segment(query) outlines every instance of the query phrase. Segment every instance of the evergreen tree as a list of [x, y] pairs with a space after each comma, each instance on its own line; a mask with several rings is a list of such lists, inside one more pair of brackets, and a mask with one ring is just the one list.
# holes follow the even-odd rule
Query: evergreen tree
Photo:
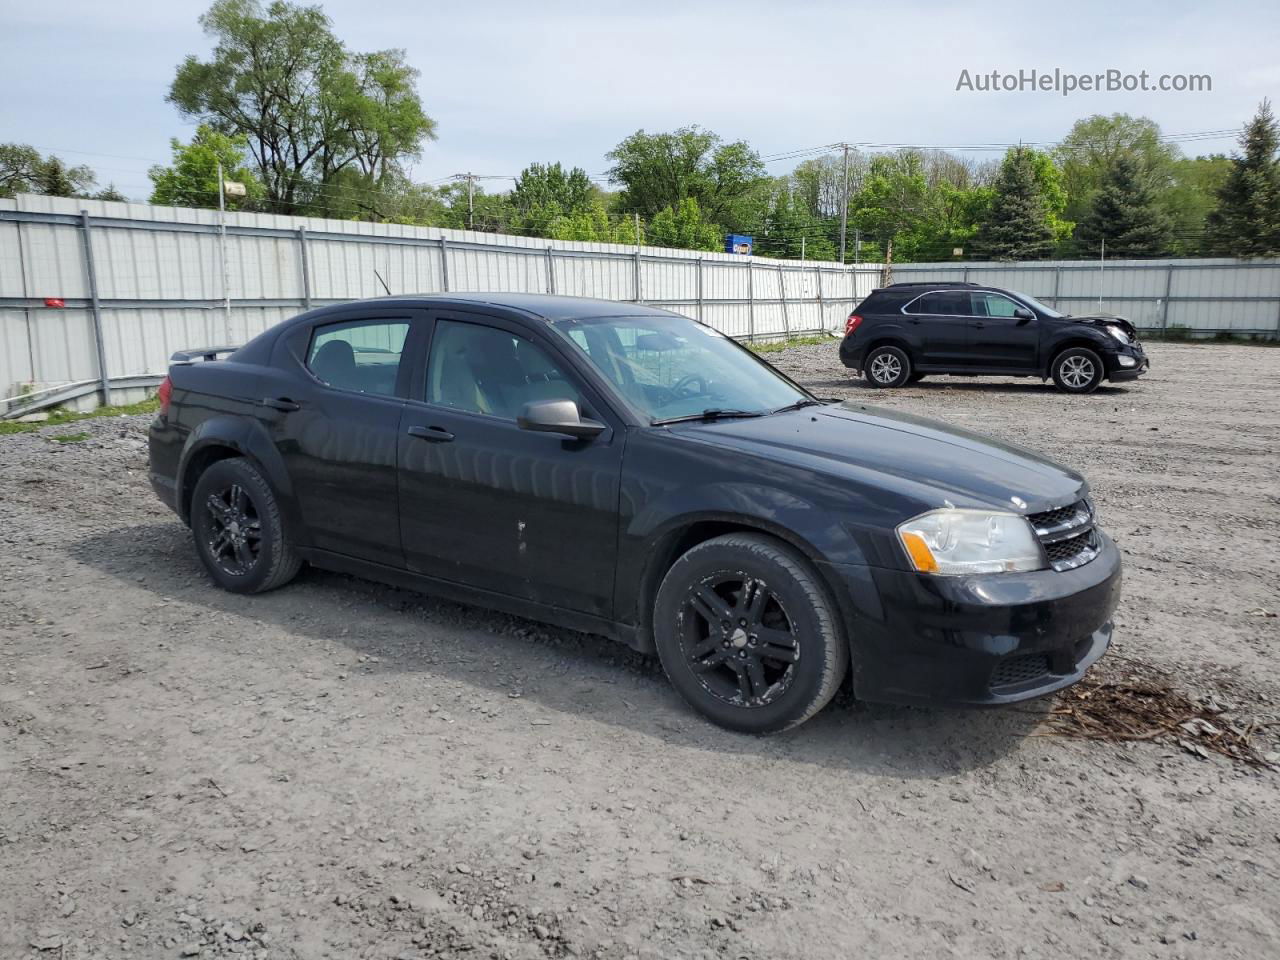
[[1208, 216], [1206, 224], [1211, 250], [1220, 255], [1259, 257], [1280, 255], [1280, 163], [1277, 158], [1280, 135], [1269, 101], [1264, 100], [1240, 138], [1242, 153], [1233, 155], [1231, 169], [1218, 194], [1218, 205]]
[[1033, 260], [1047, 257], [1054, 246], [1054, 232], [1049, 220], [1049, 212], [1036, 180], [1036, 169], [1029, 152], [1021, 148], [1015, 148], [1007, 153], [995, 182], [992, 203], [977, 232], [974, 251], [977, 255], [999, 260]]
[[1115, 159], [1094, 196], [1088, 213], [1077, 229], [1076, 237], [1083, 249], [1092, 255], [1100, 252], [1104, 241], [1107, 255], [1136, 257], [1165, 255], [1169, 250], [1172, 226], [1168, 216], [1158, 204], [1156, 192], [1141, 161], [1131, 153], [1123, 153]]

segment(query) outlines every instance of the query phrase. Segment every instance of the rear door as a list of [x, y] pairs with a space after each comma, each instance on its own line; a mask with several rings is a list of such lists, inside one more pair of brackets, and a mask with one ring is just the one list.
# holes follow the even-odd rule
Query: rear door
[[1034, 371], [1038, 368], [1039, 342], [1041, 328], [1039, 320], [1016, 316], [1018, 308], [1027, 309], [1004, 294], [987, 291], [970, 292], [973, 316], [970, 322], [970, 348], [973, 363], [984, 368], [1015, 371]]
[[968, 348], [969, 330], [969, 300], [966, 291], [941, 290], [922, 294], [903, 308], [904, 321], [915, 327], [923, 346], [919, 364], [953, 368], [967, 366], [971, 361]]
[[420, 347], [426, 322], [420, 311], [397, 309], [392, 305], [331, 315], [291, 332], [284, 343], [287, 378], [273, 379], [264, 386], [264, 420], [288, 471], [301, 521], [303, 541], [319, 549], [403, 568], [397, 495], [397, 452], [400, 422], [412, 366], [410, 359]]
[[[567, 351], [553, 336], [515, 322], [477, 313], [441, 310], [432, 314], [434, 321], [425, 381], [405, 408], [399, 436], [401, 527], [408, 567], [426, 575], [510, 596], [603, 617], [611, 616], [617, 537], [618, 500], [624, 433], [622, 424], [575, 372]], [[526, 402], [572, 398], [585, 416], [608, 424], [604, 433], [587, 441], [520, 429], [515, 420]]]

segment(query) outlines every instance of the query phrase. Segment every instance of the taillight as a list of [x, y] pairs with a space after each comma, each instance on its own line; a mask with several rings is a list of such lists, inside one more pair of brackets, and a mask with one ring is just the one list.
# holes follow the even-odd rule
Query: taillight
[[167, 416], [169, 410], [172, 394], [173, 387], [170, 377], [166, 376], [158, 387], [157, 396], [160, 406], [160, 416]]
[[855, 332], [855, 331], [862, 321], [863, 318], [855, 313], [851, 313], [846, 321], [845, 336], [849, 335]]

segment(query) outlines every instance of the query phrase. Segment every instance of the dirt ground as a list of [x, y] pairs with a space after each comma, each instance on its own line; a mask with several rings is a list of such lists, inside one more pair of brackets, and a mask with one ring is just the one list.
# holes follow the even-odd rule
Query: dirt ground
[[[85, 421], [86, 441], [59, 445], [53, 428], [0, 441], [0, 957], [593, 957], [820, 958], [835, 957], [1270, 958], [1280, 954], [1280, 773], [1189, 752], [1167, 739], [1121, 744], [1045, 736], [1050, 700], [989, 712], [836, 703], [796, 732], [761, 740], [712, 728], [679, 702], [655, 662], [602, 640], [314, 570], [280, 591], [248, 599], [215, 590], [199, 568], [185, 528], [155, 500], [145, 480], [145, 417]], [[1239, 346], [1152, 345], [1153, 373], [1139, 384], [1069, 399], [1036, 382], [934, 378], [899, 392], [870, 391], [837, 364], [834, 341], [769, 357], [819, 393], [910, 410], [1022, 443], [1080, 469], [1092, 481], [1103, 522], [1125, 551], [1126, 581], [1113, 652], [1100, 669], [1163, 668], [1192, 696], [1213, 695], [1239, 722], [1280, 720], [1280, 350]], [[1275, 725], [1254, 737], [1263, 753], [1280, 749]]]

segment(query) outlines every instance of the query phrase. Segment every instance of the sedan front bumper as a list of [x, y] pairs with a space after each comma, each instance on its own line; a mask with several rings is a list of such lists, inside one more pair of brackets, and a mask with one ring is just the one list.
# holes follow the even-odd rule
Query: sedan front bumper
[[1074, 570], [961, 577], [940, 577], [884, 568], [829, 564], [825, 571], [838, 590], [849, 631], [856, 696], [872, 701], [990, 705], [1015, 702], [1052, 693], [1078, 681], [1109, 647], [1113, 630], [1111, 617], [1120, 597], [1121, 569], [1119, 553], [1113, 542], [1099, 531], [1100, 551], [1094, 560]]

